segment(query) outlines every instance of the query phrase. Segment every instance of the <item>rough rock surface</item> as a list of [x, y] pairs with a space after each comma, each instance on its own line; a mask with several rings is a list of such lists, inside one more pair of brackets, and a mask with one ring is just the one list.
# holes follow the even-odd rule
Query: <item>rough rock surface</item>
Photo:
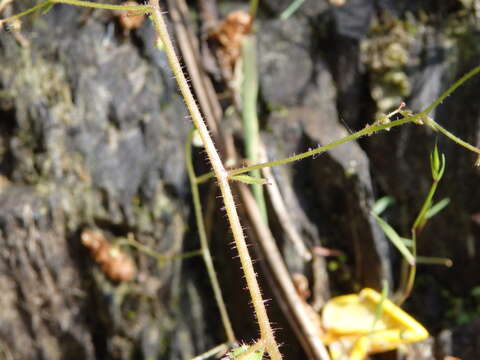
[[[161, 261], [131, 247], [123, 247], [139, 268], [137, 278], [129, 284], [114, 284], [105, 277], [79, 242], [82, 229], [97, 228], [111, 241], [125, 241], [129, 233], [152, 250], [172, 256], [199, 247], [191, 222], [189, 192], [183, 157], [184, 143], [190, 124], [163, 54], [153, 46], [153, 32], [148, 22], [126, 37], [110, 13], [57, 5], [46, 14], [25, 21], [22, 32], [32, 46], [21, 48], [11, 33], [0, 32], [0, 301], [0, 352], [17, 359], [187, 359], [225, 340], [200, 259]], [[262, 136], [272, 159], [326, 144], [372, 123], [379, 113], [395, 108], [402, 99], [413, 111], [420, 111], [461, 75], [478, 64], [480, 49], [478, 15], [465, 6], [478, 6], [478, 1], [397, 1], [349, 0], [341, 7], [328, 0], [307, 0], [292, 17], [282, 22], [278, 16], [292, 1], [262, 0], [258, 20], [259, 65]], [[442, 329], [454, 329], [437, 340], [437, 357], [452, 354], [466, 360], [476, 360], [474, 331], [478, 326], [478, 299], [473, 291], [478, 284], [480, 225], [471, 219], [480, 212], [479, 173], [473, 166], [475, 156], [424, 126], [409, 125], [343, 145], [314, 159], [272, 169], [297, 227], [309, 246], [325, 246], [345, 253], [329, 273], [333, 293], [353, 291], [367, 285], [377, 287], [387, 278], [391, 288], [397, 287], [400, 258], [369, 214], [373, 202], [386, 194], [397, 201], [383, 216], [404, 236], [409, 236], [411, 224], [431, 183], [428, 156], [435, 142], [446, 156], [447, 168], [436, 199], [449, 197], [452, 203], [425, 228], [419, 239], [419, 255], [450, 257], [454, 267], [420, 266], [414, 296], [406, 303], [407, 309], [430, 329], [434, 338]], [[235, 257], [223, 213], [210, 207], [216, 194], [204, 187], [206, 207], [210, 215], [215, 261], [220, 270], [227, 301], [238, 337], [247, 341], [257, 335]], [[473, 79], [449, 98], [430, 115], [443, 126], [472, 144], [479, 145], [480, 104], [478, 100], [479, 79]], [[291, 271], [307, 271], [308, 264], [298, 259], [273, 218], [272, 231], [278, 238]], [[37, 2], [24, 0], [5, 8], [4, 15], [15, 13]], [[419, 350], [416, 359], [431, 359], [433, 339]], [[286, 337], [286, 351], [302, 356], [294, 339]], [[275, 323], [288, 334], [287, 325], [280, 316]], [[470, 325], [454, 326], [467, 316]]]

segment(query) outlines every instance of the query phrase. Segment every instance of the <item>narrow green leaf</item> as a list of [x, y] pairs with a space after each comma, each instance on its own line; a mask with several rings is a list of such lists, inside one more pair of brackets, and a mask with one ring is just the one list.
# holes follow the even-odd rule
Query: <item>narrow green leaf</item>
[[389, 196], [385, 196], [377, 200], [373, 206], [372, 211], [375, 215], [379, 215], [385, 211], [388, 207], [394, 203], [395, 203], [395, 199], [393, 197]]
[[377, 221], [379, 225], [392, 243], [399, 251], [403, 255], [405, 259], [409, 264], [413, 266], [415, 264], [415, 260], [413, 255], [404, 243], [402, 239], [394, 229], [385, 221], [383, 219], [372, 213], [372, 215]]
[[241, 175], [235, 175], [230, 177], [231, 180], [239, 181], [248, 184], [256, 184], [263, 185], [268, 184], [268, 182], [265, 178], [261, 178], [253, 177], [249, 175], [243, 174], [239, 174]]
[[430, 207], [430, 209], [426, 212], [425, 217], [426, 218], [428, 219], [434, 216], [444, 209], [450, 202], [450, 200], [449, 198], [445, 198]]

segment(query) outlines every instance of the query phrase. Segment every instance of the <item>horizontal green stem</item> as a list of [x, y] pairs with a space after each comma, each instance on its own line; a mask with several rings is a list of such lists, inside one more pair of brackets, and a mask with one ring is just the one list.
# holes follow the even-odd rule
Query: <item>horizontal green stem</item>
[[201, 255], [202, 254], [201, 250], [196, 250], [179, 254], [170, 255], [166, 255], [158, 252], [143, 244], [131, 238], [127, 238], [118, 241], [114, 244], [117, 246], [122, 246], [127, 245], [132, 247], [145, 254], [155, 258], [158, 262], [163, 263], [174, 260], [179, 259], [185, 259]]
[[45, 8], [51, 4], [51, 0], [47, 0], [47, 1], [42, 2], [29, 9], [22, 12], [14, 15], [10, 17], [3, 19], [0, 20], [0, 24], [3, 23], [10, 22], [14, 20], [30, 14], [42, 9], [43, 8]]
[[99, 4], [94, 2], [78, 0], [47, 0], [40, 3], [29, 9], [19, 13], [7, 18], [0, 20], [0, 24], [10, 22], [38, 11], [48, 7], [48, 6], [58, 4], [66, 4], [76, 6], [109, 10], [132, 11], [147, 13], [151, 12], [151, 6], [145, 5], [133, 5], [128, 6], [124, 5]]
[[412, 116], [407, 117], [384, 124], [372, 125], [346, 137], [335, 141], [327, 145], [318, 147], [315, 149], [296, 155], [281, 159], [245, 167], [229, 171], [229, 176], [233, 176], [254, 170], [285, 164], [303, 159], [312, 156], [320, 154], [345, 143], [373, 133], [382, 130], [402, 125], [406, 123], [413, 122], [419, 118], [421, 114], [417, 114]]
[[431, 120], [428, 121], [432, 123], [431, 124], [432, 128], [439, 131], [452, 140], [465, 148], [471, 151], [480, 155], [480, 149], [472, 145], [456, 136], [440, 125], [436, 122]]
[[109, 10], [137, 11], [141, 11], [147, 13], [152, 10], [151, 6], [145, 5], [137, 5], [129, 6], [123, 5], [101, 4], [93, 2], [80, 0], [50, 0], [46, 2], [53, 3], [61, 3], [66, 4], [83, 7], [94, 8]]
[[[350, 135], [344, 138], [335, 141], [327, 145], [296, 155], [282, 159], [253, 165], [229, 171], [229, 177], [240, 174], [263, 168], [285, 164], [312, 156], [317, 155], [350, 141], [355, 140], [363, 136], [372, 134], [381, 130], [398, 126], [423, 119], [437, 106], [460, 86], [465, 82], [480, 72], [480, 66], [477, 66], [459, 79], [452, 85], [438, 98], [420, 113], [384, 124], [374, 124]], [[473, 152], [480, 154], [480, 149], [477, 148], [457, 137], [441, 126], [433, 120], [429, 119], [429, 125], [441, 132], [455, 142]], [[197, 177], [197, 182], [202, 183], [207, 181], [213, 177], [213, 173], [208, 173], [201, 176]]]

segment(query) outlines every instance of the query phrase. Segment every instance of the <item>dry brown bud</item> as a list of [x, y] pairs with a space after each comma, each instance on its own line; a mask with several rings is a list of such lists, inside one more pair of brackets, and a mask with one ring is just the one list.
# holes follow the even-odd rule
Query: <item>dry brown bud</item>
[[[145, 18], [145, 14], [137, 14], [133, 11], [117, 11], [117, 15], [119, 19], [119, 23], [123, 29], [124, 35], [128, 35], [130, 31], [139, 28], [143, 23]], [[134, 1], [126, 1], [120, 5], [129, 6], [138, 6], [139, 4]]]
[[91, 229], [85, 229], [81, 235], [81, 243], [90, 250], [90, 253], [95, 262], [99, 265], [106, 276], [112, 280], [117, 282], [130, 281], [136, 276], [136, 267], [131, 258], [130, 258], [116, 246], [111, 244], [104, 236], [101, 232]]
[[238, 10], [230, 13], [218, 27], [209, 34], [209, 39], [217, 42], [219, 46], [219, 61], [226, 66], [232, 67], [240, 56], [243, 37], [251, 32], [253, 19], [251, 15], [247, 12]]
[[309, 282], [306, 276], [300, 273], [294, 273], [292, 276], [292, 280], [298, 294], [303, 300], [307, 300], [310, 296], [311, 295], [309, 287]]

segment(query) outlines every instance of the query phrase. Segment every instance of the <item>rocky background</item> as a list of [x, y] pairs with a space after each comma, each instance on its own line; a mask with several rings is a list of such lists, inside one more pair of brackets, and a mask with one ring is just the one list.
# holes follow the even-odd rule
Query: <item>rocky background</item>
[[[0, 359], [188, 359], [226, 340], [200, 256], [181, 260], [178, 255], [199, 248], [184, 161], [184, 144], [191, 125], [164, 56], [153, 44], [153, 30], [148, 22], [128, 32], [111, 13], [58, 5], [42, 16], [34, 16], [23, 22], [21, 32], [0, 32]], [[401, 259], [369, 214], [373, 202], [385, 195], [396, 199], [383, 217], [406, 237], [430, 185], [429, 154], [436, 142], [446, 157], [446, 171], [436, 199], [448, 197], [451, 204], [431, 221], [419, 237], [420, 255], [452, 258], [454, 267], [420, 265], [413, 295], [406, 303], [406, 309], [429, 329], [433, 338], [413, 350], [387, 358], [442, 359], [448, 355], [467, 360], [480, 357], [480, 220], [479, 171], [473, 166], [476, 156], [426, 127], [407, 125], [344, 145], [320, 157], [273, 169], [290, 213], [307, 246], [322, 246], [342, 251], [343, 257], [326, 261], [331, 294], [348, 293], [369, 285], [380, 289], [383, 278], [396, 288]], [[442, 93], [453, 81], [480, 63], [480, 3], [476, 0], [416, 1], [370, 0], [307, 0], [292, 17], [280, 21], [279, 16], [292, 0], [262, 0], [256, 22], [260, 84], [259, 111], [263, 137], [270, 159], [279, 158], [336, 140], [373, 122], [377, 114], [390, 112], [404, 100], [412, 111], [420, 111]], [[209, 218], [215, 261], [238, 338], [249, 341], [257, 336], [232, 242], [213, 186], [201, 186]], [[431, 114], [435, 120], [466, 141], [478, 146], [480, 133], [480, 79], [473, 79], [453, 94]], [[108, 243], [136, 241], [154, 251], [148, 254], [131, 246], [120, 247], [135, 263], [136, 272], [131, 281], [112, 281], [81, 241], [86, 229], [95, 229]], [[204, 48], [204, 7], [218, 8], [221, 18], [231, 10], [248, 9], [247, 1], [190, 1], [191, 26]], [[273, 299], [271, 309], [287, 359], [306, 358]], [[296, 258], [272, 210], [270, 224], [292, 272], [314, 277], [311, 267]], [[31, 7], [35, 0], [15, 1], [3, 10], [2, 18]], [[240, 152], [242, 139], [234, 120], [221, 125], [234, 134]], [[201, 152], [195, 155], [198, 171], [209, 169]], [[218, 79], [214, 81], [220, 98], [225, 90]], [[261, 277], [267, 296], [274, 297], [265, 281], [266, 274]], [[256, 252], [259, 270], [264, 255]]]

